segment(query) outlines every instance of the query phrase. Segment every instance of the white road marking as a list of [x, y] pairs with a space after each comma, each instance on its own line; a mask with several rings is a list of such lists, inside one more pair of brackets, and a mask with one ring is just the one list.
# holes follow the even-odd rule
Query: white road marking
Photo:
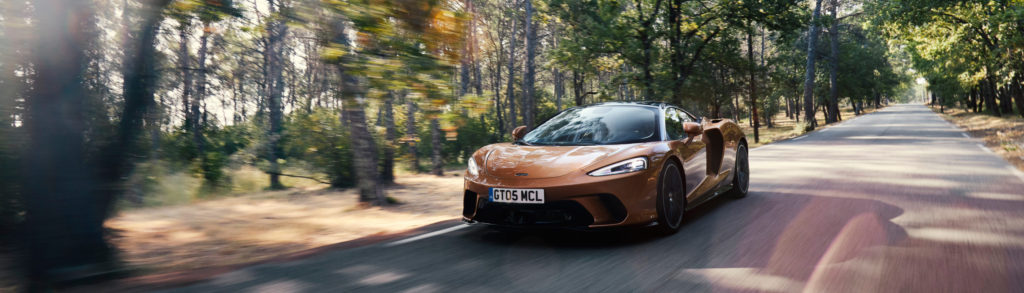
[[826, 128], [819, 131], [821, 133], [826, 132], [832, 128]]
[[390, 247], [404, 244], [428, 238], [440, 235], [462, 229], [469, 227], [471, 226], [467, 224], [462, 224], [444, 229], [412, 237], [392, 242], [385, 245], [386, 247]]
[[1023, 182], [1024, 182], [1024, 173], [1013, 166], [1007, 166], [1006, 168], [1012, 172], [1015, 176]]
[[965, 133], [961, 133], [962, 136], [966, 138], [970, 138], [970, 136]]
[[994, 154], [995, 153], [986, 147], [980, 144], [976, 144], [979, 148], [986, 152], [990, 154]]
[[794, 140], [798, 140], [806, 138], [806, 136], [802, 136], [798, 137], [793, 139]]

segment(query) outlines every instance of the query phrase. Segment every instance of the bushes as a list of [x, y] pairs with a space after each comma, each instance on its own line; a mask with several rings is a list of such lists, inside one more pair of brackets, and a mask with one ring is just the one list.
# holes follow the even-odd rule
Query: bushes
[[339, 188], [355, 186], [355, 180], [352, 167], [351, 149], [346, 127], [339, 121], [340, 114], [337, 110], [318, 108], [311, 113], [293, 113], [285, 123], [284, 128], [283, 150], [286, 158], [305, 160], [327, 175], [332, 187]]

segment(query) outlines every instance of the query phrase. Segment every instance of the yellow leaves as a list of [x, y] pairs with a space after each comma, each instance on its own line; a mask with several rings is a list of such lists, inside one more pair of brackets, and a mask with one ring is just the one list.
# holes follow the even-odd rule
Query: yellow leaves
[[334, 46], [327, 46], [322, 49], [321, 58], [327, 61], [335, 61], [343, 58], [346, 54], [345, 50]]

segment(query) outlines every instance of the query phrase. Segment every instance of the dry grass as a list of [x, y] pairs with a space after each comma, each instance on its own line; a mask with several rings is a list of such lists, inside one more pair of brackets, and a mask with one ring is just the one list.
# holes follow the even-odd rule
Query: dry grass
[[313, 188], [261, 192], [236, 197], [208, 200], [189, 205], [145, 208], [126, 211], [107, 221], [106, 226], [115, 231], [112, 241], [122, 252], [122, 257], [131, 267], [151, 272], [160, 272], [253, 262], [281, 255], [376, 234], [401, 231], [440, 221], [458, 217], [461, 209], [462, 173], [448, 172], [445, 177], [425, 175], [407, 175], [398, 177], [396, 185], [387, 189], [388, 196], [400, 201], [398, 205], [364, 208], [357, 203], [357, 193], [354, 189], [336, 190]]
[[[1017, 115], [1006, 115], [1002, 117], [997, 117], [985, 114], [971, 113], [963, 109], [951, 108], [945, 108], [945, 113], [940, 114], [946, 119], [967, 130], [972, 137], [983, 139], [986, 146], [1009, 161], [1019, 169], [1024, 170], [1024, 119]], [[933, 111], [939, 112], [938, 108], [932, 107]]]
[[[793, 119], [787, 118], [784, 112], [774, 116], [773, 127], [770, 128], [763, 125], [764, 121], [761, 121], [762, 125], [759, 129], [760, 142], [755, 143], [753, 129], [750, 125], [749, 119], [742, 119], [738, 122], [746, 135], [751, 148], [755, 148], [767, 144], [774, 142], [793, 138], [804, 134], [804, 119], [798, 123]], [[849, 119], [855, 117], [852, 107], [842, 107], [840, 111], [842, 119]], [[824, 114], [819, 111], [815, 113], [819, 125], [818, 129], [829, 127], [829, 125], [821, 125], [825, 122]], [[865, 106], [863, 115], [877, 111], [874, 107]]]

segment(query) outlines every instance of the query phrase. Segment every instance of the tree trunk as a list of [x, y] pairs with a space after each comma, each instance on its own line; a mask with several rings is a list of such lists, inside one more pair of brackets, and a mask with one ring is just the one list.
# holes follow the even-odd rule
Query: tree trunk
[[195, 123], [193, 115], [191, 112], [191, 96], [193, 88], [193, 75], [190, 63], [190, 55], [188, 47], [188, 29], [190, 25], [187, 21], [179, 24], [179, 39], [178, 66], [181, 71], [183, 83], [182, 88], [182, 110], [185, 118], [184, 125], [185, 130], [190, 132], [195, 130]]
[[805, 119], [807, 130], [813, 130], [816, 126], [813, 92], [815, 80], [815, 63], [817, 55], [816, 49], [818, 36], [820, 28], [817, 24], [820, 17], [822, 0], [816, 0], [811, 22], [808, 32], [808, 56], [806, 66], [804, 89], [804, 101]]
[[[267, 82], [269, 96], [268, 100], [270, 127], [268, 135], [268, 159], [270, 166], [270, 189], [284, 189], [283, 185], [280, 181], [280, 167], [278, 161], [283, 155], [280, 143], [282, 127], [283, 106], [282, 102], [284, 82], [283, 75], [284, 58], [283, 53], [283, 41], [287, 32], [287, 27], [282, 20], [275, 20], [268, 29], [269, 34], [266, 51], [268, 59], [268, 71], [270, 75]], [[276, 7], [274, 1], [270, 1], [271, 11], [280, 11], [282, 7]], [[284, 5], [280, 3], [276, 5]]]
[[[86, 30], [94, 25], [85, 20], [91, 13], [86, 4], [75, 1], [49, 1], [35, 2], [35, 19], [47, 20], [36, 23], [38, 39], [35, 44], [34, 83], [44, 85], [32, 87], [30, 96], [26, 103], [28, 114], [24, 122], [29, 138], [28, 151], [24, 152], [23, 181], [27, 234], [26, 242], [28, 271], [31, 283], [28, 292], [36, 291], [43, 292], [47, 282], [56, 274], [56, 270], [108, 262], [113, 256], [103, 237], [103, 210], [92, 196], [98, 187], [94, 177], [86, 165], [84, 133], [83, 101], [86, 97], [81, 73], [86, 62], [84, 51]], [[69, 15], [81, 16], [72, 19]]]
[[990, 75], [985, 78], [984, 84], [984, 95], [986, 100], [986, 104], [988, 109], [991, 113], [996, 116], [1001, 116], [1002, 112], [999, 105], [997, 105], [996, 89], [995, 84], [994, 77]]
[[837, 13], [838, 0], [831, 0], [830, 11], [833, 21], [829, 31], [830, 41], [830, 53], [831, 57], [829, 59], [830, 63], [829, 70], [830, 89], [829, 96], [829, 114], [826, 119], [826, 123], [835, 123], [839, 121], [838, 96], [839, 46], [839, 21]]
[[504, 54], [504, 49], [502, 44], [499, 41], [499, 46], [496, 53], [498, 56], [493, 64], [492, 69], [493, 74], [492, 79], [493, 97], [497, 122], [497, 135], [495, 140], [498, 140], [506, 134], [506, 126], [503, 103], [501, 97], [501, 82], [502, 76], [501, 59], [501, 55]]
[[573, 81], [572, 81], [574, 97], [574, 101], [577, 106], [582, 106], [584, 103], [584, 95], [583, 91], [584, 83], [584, 73], [582, 73], [578, 70], [573, 70], [572, 75]]
[[211, 29], [208, 24], [203, 23], [204, 30], [201, 37], [198, 64], [196, 90], [195, 98], [191, 106], [192, 120], [194, 124], [192, 129], [193, 143], [196, 149], [198, 157], [201, 161], [205, 161], [203, 138], [202, 130], [203, 126], [200, 121], [201, 111], [200, 107], [205, 97], [206, 91], [206, 85], [207, 71], [206, 61], [208, 50], [208, 44]]
[[553, 73], [554, 91], [556, 103], [556, 111], [561, 111], [563, 106], [562, 100], [565, 95], [564, 81], [564, 77], [562, 72], [557, 68], [553, 69]]
[[509, 54], [507, 70], [508, 72], [508, 79], [506, 89], [506, 97], [508, 102], [507, 105], [509, 109], [509, 117], [508, 115], [509, 125], [508, 129], [513, 129], [518, 126], [517, 123], [517, 110], [514, 93], [514, 84], [515, 68], [514, 64], [515, 56], [515, 48], [517, 29], [518, 29], [516, 24], [517, 20], [513, 14], [512, 29], [512, 33], [509, 37]]
[[524, 32], [526, 35], [526, 42], [525, 47], [526, 51], [523, 81], [523, 99], [522, 101], [524, 122], [528, 130], [534, 128], [534, 123], [536, 108], [536, 103], [534, 94], [535, 72], [535, 66], [534, 61], [536, 53], [537, 41], [537, 37], [535, 25], [533, 18], [534, 9], [532, 4], [533, 0], [524, 0], [525, 6]]
[[368, 129], [364, 106], [356, 101], [358, 98], [351, 88], [357, 85], [354, 77], [343, 74], [343, 89], [346, 93], [344, 110], [346, 115], [353, 151], [353, 160], [357, 182], [360, 194], [359, 203], [381, 206], [387, 204], [386, 198], [381, 190], [378, 180], [377, 160], [376, 147], [373, 138]]
[[1017, 76], [1013, 80], [1009, 86], [1014, 100], [1016, 104], [1018, 113], [1022, 117], [1024, 117], [1024, 79], [1020, 76], [1024, 73], [1017, 73]]
[[383, 162], [382, 162], [380, 175], [381, 183], [386, 184], [394, 183], [394, 145], [396, 137], [396, 133], [393, 108], [393, 102], [395, 95], [393, 90], [384, 101], [384, 116], [385, 136], [384, 145], [382, 146], [383, 152]]
[[967, 106], [970, 111], [977, 112], [977, 101], [976, 94], [977, 92], [975, 87], [972, 87], [969, 92], [968, 97]]
[[1001, 90], [997, 90], [1002, 112], [1010, 116], [1014, 113], [1013, 108], [1013, 104], [1012, 99], [1008, 85], [1001, 88]]
[[747, 33], [747, 45], [749, 68], [749, 93], [751, 112], [751, 118], [753, 126], [754, 136], [755, 143], [759, 143], [759, 120], [757, 101], [757, 94], [756, 65], [753, 52], [753, 32], [752, 23], [748, 22]]
[[406, 117], [407, 117], [406, 124], [406, 134], [408, 138], [408, 147], [411, 157], [411, 164], [414, 173], [421, 173], [417, 148], [417, 142], [418, 132], [416, 131], [415, 120], [416, 107], [412, 98], [406, 96], [406, 110], [407, 108]]
[[121, 186], [120, 182], [129, 169], [135, 140], [141, 132], [147, 107], [152, 104], [155, 82], [155, 41], [162, 8], [168, 1], [144, 1], [139, 34], [131, 56], [125, 60], [125, 102], [116, 135], [110, 143], [101, 147], [95, 166], [86, 165], [82, 100], [86, 95], [82, 85], [86, 40], [82, 38], [93, 25], [90, 8], [86, 2], [64, 0], [39, 0], [34, 7], [34, 19], [45, 19], [36, 24], [36, 35], [34, 69], [34, 82], [48, 86], [32, 87], [29, 98], [25, 100], [27, 113], [23, 123], [29, 137], [23, 168], [25, 175], [21, 177], [25, 201], [25, 249], [27, 260], [28, 292], [49, 291], [52, 278], [105, 275], [111, 273], [113, 255], [104, 238], [103, 222], [110, 213]]
[[442, 148], [440, 124], [438, 118], [434, 118], [430, 120], [431, 135], [432, 157], [432, 174], [439, 176], [443, 176]]

